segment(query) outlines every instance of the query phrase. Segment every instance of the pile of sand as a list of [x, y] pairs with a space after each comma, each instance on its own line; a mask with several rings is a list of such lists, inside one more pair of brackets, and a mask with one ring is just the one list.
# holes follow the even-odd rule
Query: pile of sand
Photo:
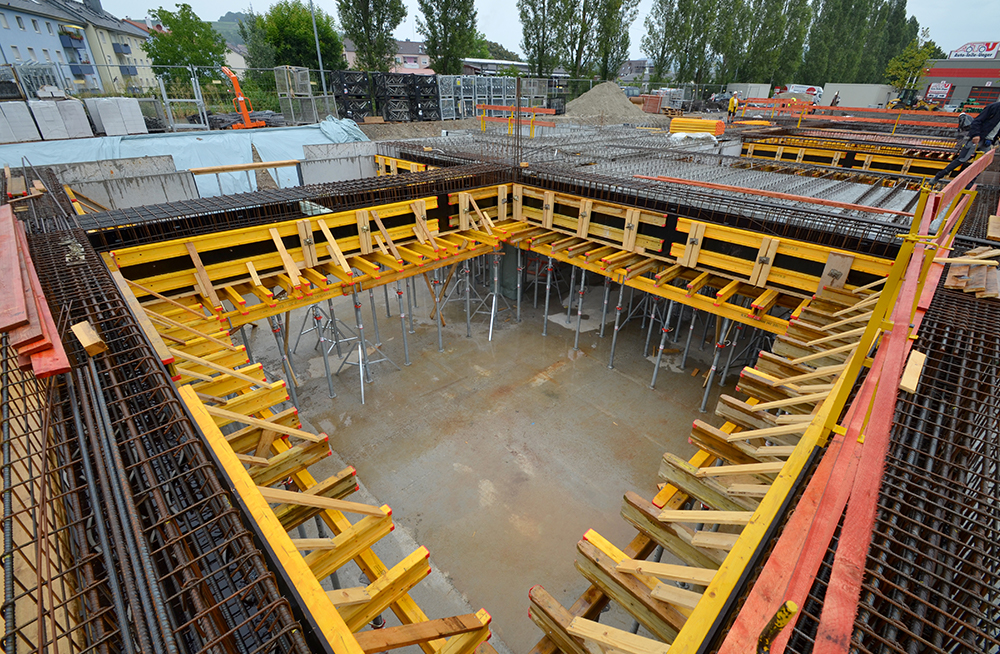
[[611, 119], [630, 120], [640, 119], [648, 116], [638, 105], [631, 103], [619, 86], [613, 82], [605, 82], [594, 87], [576, 99], [566, 104], [566, 116], [604, 116]]

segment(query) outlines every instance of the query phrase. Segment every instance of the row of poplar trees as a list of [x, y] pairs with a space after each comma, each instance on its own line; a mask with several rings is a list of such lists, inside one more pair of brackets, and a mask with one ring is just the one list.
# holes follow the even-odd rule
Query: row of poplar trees
[[[888, 63], [918, 37], [919, 26], [915, 18], [907, 17], [906, 0], [654, 0], [650, 13], [645, 18], [641, 50], [650, 60], [653, 81], [672, 79], [684, 82], [725, 84], [733, 81], [778, 84], [798, 80], [819, 86], [831, 81], [846, 83], [883, 83]], [[629, 53], [629, 26], [636, 19], [638, 0], [516, 0], [522, 25], [522, 47], [534, 75], [547, 76], [559, 65], [572, 77], [614, 79]]]

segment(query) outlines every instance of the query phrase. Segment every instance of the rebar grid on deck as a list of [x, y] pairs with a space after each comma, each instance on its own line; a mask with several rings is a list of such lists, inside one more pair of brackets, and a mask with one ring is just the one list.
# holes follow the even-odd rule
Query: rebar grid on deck
[[[1000, 652], [1000, 523], [997, 499], [1000, 467], [1000, 407], [996, 398], [1000, 388], [1000, 346], [995, 329], [1000, 322], [1000, 303], [939, 288], [922, 324], [914, 349], [928, 354], [916, 394], [900, 394], [879, 495], [875, 527], [868, 554], [852, 645], [857, 651], [878, 654], [900, 652]], [[786, 651], [801, 654], [811, 652], [837, 542], [832, 540]]]
[[[62, 537], [62, 550], [57, 550], [59, 579], [73, 580], [78, 597], [61, 633], [81, 651], [118, 652], [309, 652], [302, 630], [233, 502], [220, 483], [216, 467], [179, 401], [168, 378], [120, 296], [103, 262], [89, 245], [82, 230], [38, 234], [30, 238], [33, 257], [50, 306], [60, 309], [60, 331], [75, 368], [54, 389], [50, 404], [34, 421], [49, 419], [51, 434], [47, 458], [59, 477], [49, 477], [48, 491], [38, 511], [66, 514], [65, 525], [51, 530]], [[68, 325], [84, 320], [96, 325], [110, 350], [91, 359], [68, 333]], [[7, 630], [29, 640], [25, 627], [8, 623]], [[37, 586], [51, 588], [41, 573]]]

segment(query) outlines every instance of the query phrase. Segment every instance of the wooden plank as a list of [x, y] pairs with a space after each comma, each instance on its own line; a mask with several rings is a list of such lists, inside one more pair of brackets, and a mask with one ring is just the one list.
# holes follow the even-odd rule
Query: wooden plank
[[739, 534], [735, 534], [704, 531], [697, 531], [692, 538], [692, 545], [703, 548], [727, 551], [731, 550], [738, 540]]
[[331, 257], [340, 267], [344, 274], [350, 277], [353, 273], [342, 251], [324, 219], [318, 219], [317, 223], [325, 237], [327, 241], [327, 250]]
[[371, 598], [366, 588], [362, 587], [354, 587], [352, 588], [343, 588], [326, 592], [333, 606], [351, 606], [368, 602]]
[[94, 356], [100, 353], [108, 350], [108, 346], [100, 336], [89, 321], [82, 321], [71, 326], [71, 330], [85, 350], [89, 355]]
[[[343, 500], [317, 496], [303, 493], [258, 486], [258, 489], [265, 500], [272, 504], [287, 503], [349, 513], [380, 517], [391, 515], [379, 507]], [[211, 407], [206, 407], [211, 414]]]
[[1000, 241], [1000, 216], [996, 215], [990, 215], [988, 221], [987, 239], [991, 240]]
[[[222, 304], [216, 293], [212, 282], [202, 262], [198, 252], [194, 244], [188, 241], [184, 245], [192, 261], [195, 268], [195, 277], [202, 295], [212, 303], [213, 309], [220, 308]], [[275, 234], [277, 230], [272, 230]]]
[[963, 288], [963, 292], [967, 293], [974, 292], [983, 292], [986, 288], [987, 266], [981, 265], [972, 265], [969, 270], [967, 282]]
[[3, 204], [0, 208], [0, 280], [2, 280], [2, 295], [4, 299], [0, 306], [0, 330], [5, 332], [17, 327], [27, 325], [29, 318], [21, 267], [15, 230], [15, 221], [11, 207]]
[[372, 209], [371, 214], [384, 240], [390, 251], [397, 261], [401, 263], [403, 261], [400, 256], [395, 244], [390, 236], [376, 210]]
[[730, 498], [726, 492], [726, 488], [712, 479], [704, 479], [700, 473], [700, 469], [669, 452], [664, 454], [659, 471], [659, 478], [664, 481], [673, 485], [683, 492], [707, 506], [715, 510], [726, 511], [741, 511], [754, 508], [744, 502]]
[[39, 312], [39, 306], [33, 286], [33, 270], [30, 266], [30, 253], [17, 245], [20, 241], [20, 231], [15, 224], [14, 233], [14, 255], [17, 259], [19, 283], [15, 286], [21, 291], [27, 317], [27, 321], [11, 330], [9, 336], [9, 344], [16, 348], [20, 354], [28, 355], [33, 351], [50, 347], [51, 343], [45, 337]]
[[629, 209], [626, 213], [624, 231], [622, 242], [622, 248], [631, 252], [636, 250], [636, 242], [638, 234], [638, 218], [640, 212], [636, 209]]
[[232, 376], [258, 386], [265, 385], [262, 381], [241, 372], [237, 369], [230, 368], [219, 365], [209, 360], [193, 355], [181, 350], [177, 350], [173, 348], [168, 348], [170, 353], [174, 357], [197, 364], [224, 374]]
[[779, 425], [767, 428], [754, 430], [744, 430], [730, 434], [727, 439], [730, 442], [734, 442], [744, 440], [762, 438], [770, 438], [787, 435], [800, 434], [804, 432], [810, 423], [808, 422], [802, 422], [788, 425]]
[[703, 593], [685, 590], [671, 584], [659, 583], [651, 592], [652, 597], [665, 602], [688, 609], [695, 609], [702, 596]]
[[568, 629], [569, 633], [574, 636], [603, 645], [604, 647], [628, 654], [667, 654], [670, 646], [665, 643], [654, 640], [596, 622], [577, 617], [573, 619]]
[[976, 298], [993, 298], [1000, 297], [1000, 281], [998, 281], [998, 271], [992, 269], [988, 269], [986, 275], [986, 283], [985, 290], [976, 293]]
[[359, 632], [354, 636], [364, 651], [369, 654], [400, 648], [425, 642], [439, 638], [445, 638], [481, 629], [485, 627], [475, 613], [439, 619], [413, 624]]
[[717, 570], [709, 568], [697, 568], [692, 566], [671, 564], [657, 562], [629, 559], [619, 563], [617, 567], [619, 571], [631, 574], [645, 574], [672, 581], [678, 581], [696, 585], [707, 586], [715, 576]]
[[704, 239], [704, 234], [706, 227], [705, 223], [697, 222], [692, 222], [684, 248], [684, 252], [682, 258], [677, 262], [684, 267], [691, 268], [696, 266], [702, 243]]
[[587, 237], [589, 230], [593, 206], [593, 200], [584, 200], [580, 205], [577, 229], [576, 233], [578, 237], [585, 238]]
[[542, 226], [547, 229], [552, 229], [554, 221], [555, 195], [552, 191], [546, 191], [543, 196], [542, 217]]
[[[782, 408], [804, 404], [815, 403], [823, 401], [830, 392], [819, 392], [777, 400], [761, 403], [754, 406], [751, 410], [755, 412], [765, 411], [776, 408]], [[851, 346], [857, 346], [856, 343]]]
[[425, 547], [420, 547], [389, 570], [383, 573], [366, 588], [373, 599], [365, 604], [343, 607], [340, 612], [351, 631], [357, 632], [383, 611], [402, 597], [414, 586], [426, 577], [430, 570], [428, 561], [429, 553]]
[[206, 406], [206, 410], [214, 417], [219, 417], [243, 424], [250, 425], [264, 429], [270, 429], [279, 433], [284, 434], [312, 442], [324, 442], [329, 439], [324, 433], [319, 436], [297, 429], [272, 422], [233, 412], [216, 407], [210, 407]]
[[[766, 281], [773, 263], [774, 255], [770, 250], [772, 241], [777, 239], [765, 236], [762, 240], [755, 260], [753, 269], [749, 278], [749, 283], [754, 286], [762, 286]], [[777, 244], [773, 249], [777, 250]]]
[[868, 326], [862, 326], [851, 330], [836, 333], [809, 341], [805, 343], [806, 346], [811, 347], [818, 345], [844, 339], [851, 339], [863, 335]]
[[721, 559], [714, 558], [711, 552], [705, 552], [690, 544], [694, 531], [681, 523], [663, 523], [657, 518], [661, 509], [636, 493], [629, 491], [624, 496], [621, 511], [622, 517], [642, 533], [672, 553], [684, 563], [698, 568], [717, 569], [721, 563]]
[[849, 273], [854, 261], [854, 256], [833, 251], [829, 253], [822, 275], [821, 275], [817, 291], [827, 287], [834, 288], [844, 288]]
[[[141, 291], [171, 305], [181, 309], [201, 319], [207, 318], [204, 313], [197, 311], [189, 306], [176, 301], [157, 292], [139, 283], [126, 279], [127, 283], [134, 288], [141, 290]], [[256, 281], [259, 286], [259, 280], [256, 276], [256, 271], [252, 270], [251, 275]], [[252, 263], [248, 262], [247, 264], [250, 269], [252, 269]], [[198, 303], [196, 306], [201, 307]]]
[[318, 264], [312, 228], [311, 221], [307, 219], [296, 221], [296, 222], [303, 259], [304, 268], [315, 268]]
[[686, 616], [675, 609], [651, 597], [650, 592], [657, 582], [654, 577], [632, 575], [618, 572], [615, 568], [620, 561], [630, 558], [612, 544], [592, 530], [588, 530], [581, 541], [577, 543], [576, 567], [587, 579], [620, 604], [655, 636], [664, 640], [673, 640], [686, 620]]
[[525, 221], [525, 218], [523, 214], [523, 186], [515, 183], [512, 188], [513, 202], [514, 205], [513, 210], [513, 218], [517, 221]]
[[355, 217], [359, 239], [359, 248], [361, 254], [370, 254], [373, 250], [368, 210], [359, 209], [355, 211]]
[[149, 309], [144, 309], [150, 319], [161, 324], [173, 327], [188, 332], [215, 344], [232, 351], [239, 351], [244, 348], [238, 347], [193, 328], [188, 325], [157, 313]]
[[915, 393], [927, 358], [926, 354], [913, 349], [910, 353], [902, 376], [899, 383], [899, 389], [909, 393]]
[[508, 198], [507, 185], [502, 185], [497, 187], [497, 221], [506, 221], [509, 215]]
[[266, 459], [266, 467], [251, 472], [251, 477], [257, 486], [268, 486], [285, 480], [294, 474], [325, 458], [330, 455], [330, 449], [326, 442], [307, 442], [296, 444], [291, 448]]
[[[37, 351], [33, 351], [30, 355], [31, 368], [35, 377], [40, 379], [70, 371], [69, 362], [38, 277], [30, 257], [30, 253], [27, 239], [23, 224], [17, 223], [15, 229], [22, 257], [28, 273], [29, 283], [35, 302], [44, 339], [50, 343], [51, 347]], [[26, 303], [31, 301], [31, 298], [26, 298]], [[27, 353], [20, 350], [19, 355]]]
[[742, 511], [736, 512], [732, 511], [664, 510], [659, 515], [660, 520], [666, 522], [684, 522], [698, 524], [743, 525], [748, 524], [753, 514], [753, 511]]
[[584, 645], [583, 640], [568, 633], [568, 629], [575, 616], [566, 609], [557, 601], [539, 584], [529, 589], [529, 618], [549, 637], [559, 650], [565, 654], [591, 654], [590, 650]]
[[778, 462], [767, 462], [751, 464], [728, 465], [703, 467], [698, 469], [697, 474], [698, 478], [713, 477], [736, 476], [779, 473], [785, 463], [780, 461]]
[[736, 496], [758, 498], [763, 498], [772, 486], [768, 484], [733, 484], [729, 486], [729, 491], [732, 495]]
[[160, 335], [149, 319], [145, 311], [132, 292], [127, 282], [119, 270], [112, 270], [111, 275], [124, 299], [129, 306], [136, 319], [152, 346], [158, 358], [166, 365], [173, 364], [175, 357], [163, 341]]

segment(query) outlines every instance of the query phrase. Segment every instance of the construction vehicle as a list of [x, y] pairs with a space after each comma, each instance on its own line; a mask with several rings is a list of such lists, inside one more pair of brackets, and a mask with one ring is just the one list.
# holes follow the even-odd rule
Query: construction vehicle
[[917, 97], [915, 89], [906, 89], [900, 97], [889, 102], [885, 107], [890, 110], [899, 109], [934, 111], [940, 111], [940, 106], [926, 102], [923, 98]]
[[263, 121], [252, 121], [249, 113], [253, 111], [253, 106], [249, 99], [243, 95], [239, 82], [235, 74], [227, 67], [220, 68], [224, 74], [229, 77], [234, 89], [235, 96], [232, 101], [235, 110], [239, 112], [243, 118], [243, 123], [234, 123], [231, 128], [234, 129], [249, 129], [263, 127], [267, 124]]

